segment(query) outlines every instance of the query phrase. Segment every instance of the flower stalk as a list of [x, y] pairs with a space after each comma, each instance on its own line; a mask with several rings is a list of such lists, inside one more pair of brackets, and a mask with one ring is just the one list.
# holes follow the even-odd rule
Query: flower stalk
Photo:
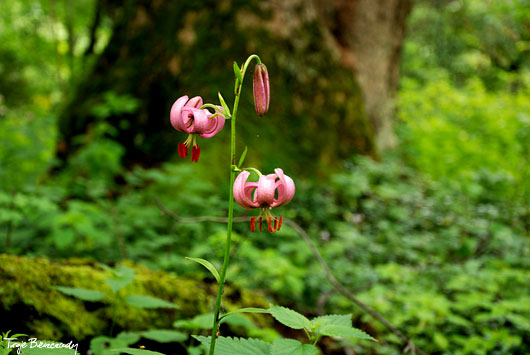
[[253, 59], [256, 59], [257, 63], [261, 64], [260, 58], [256, 55], [250, 55], [241, 69], [241, 80], [238, 76], [236, 79], [239, 83], [235, 91], [235, 96], [233, 108], [231, 115], [231, 138], [230, 161], [229, 168], [230, 174], [229, 209], [228, 214], [227, 233], [224, 257], [224, 259], [220, 275], [219, 286], [216, 300], [213, 324], [212, 329], [212, 335], [210, 345], [209, 355], [214, 355], [216, 340], [218, 335], [219, 323], [219, 316], [225, 279], [230, 257], [232, 228], [233, 224], [234, 204], [233, 186], [234, 184], [236, 171], [232, 168], [236, 165], [236, 121], [242, 86], [246, 70]]

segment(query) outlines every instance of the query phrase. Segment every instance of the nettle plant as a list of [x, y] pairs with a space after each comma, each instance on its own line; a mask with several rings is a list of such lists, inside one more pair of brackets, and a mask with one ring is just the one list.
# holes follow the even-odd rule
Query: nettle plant
[[[200, 152], [197, 138], [211, 138], [221, 131], [228, 119], [231, 124], [230, 157], [229, 169], [230, 177], [229, 207], [226, 242], [223, 265], [220, 274], [213, 264], [206, 260], [197, 258], [188, 258], [206, 267], [213, 275], [219, 284], [215, 307], [212, 329], [212, 337], [194, 336], [209, 349], [209, 355], [246, 354], [270, 354], [274, 355], [285, 354], [318, 354], [317, 342], [324, 336], [376, 340], [358, 329], [352, 327], [352, 315], [327, 315], [310, 320], [301, 314], [284, 307], [271, 305], [269, 309], [257, 308], [245, 308], [221, 315], [222, 296], [230, 257], [231, 239], [235, 201], [245, 209], [259, 209], [259, 215], [250, 219], [250, 231], [266, 229], [272, 233], [281, 229], [283, 217], [274, 217], [271, 212], [272, 208], [284, 205], [291, 201], [295, 193], [295, 182], [278, 167], [271, 173], [265, 175], [255, 167], [242, 167], [247, 153], [246, 147], [236, 164], [236, 123], [243, 82], [248, 68], [254, 59], [257, 63], [254, 68], [253, 88], [255, 109], [259, 116], [265, 115], [269, 108], [270, 92], [268, 70], [257, 55], [250, 55], [241, 68], [235, 61], [233, 66], [235, 77], [235, 99], [231, 110], [220, 93], [218, 94], [220, 105], [205, 103], [201, 97], [182, 96], [173, 104], [170, 115], [171, 124], [177, 130], [188, 134], [187, 139], [177, 147], [179, 156], [185, 159], [191, 147], [191, 160], [198, 163]], [[294, 339], [278, 339], [272, 344], [256, 339], [232, 338], [219, 336], [219, 326], [231, 316], [238, 313], [268, 313], [285, 326], [304, 331], [308, 338], [309, 344], [304, 344]], [[258, 175], [258, 181], [248, 181], [252, 171]]]

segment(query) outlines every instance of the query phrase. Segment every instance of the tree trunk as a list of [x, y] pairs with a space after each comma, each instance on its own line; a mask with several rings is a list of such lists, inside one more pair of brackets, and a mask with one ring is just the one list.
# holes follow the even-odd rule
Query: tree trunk
[[[216, 103], [217, 91], [221, 91], [228, 103], [233, 97], [232, 61], [237, 60], [239, 64], [251, 53], [257, 53], [268, 66], [271, 80], [271, 105], [269, 113], [262, 119], [253, 113], [251, 75], [248, 76], [240, 108], [239, 147], [255, 148], [246, 160], [268, 168], [289, 166], [307, 174], [323, 171], [356, 154], [376, 155], [373, 130], [383, 131], [383, 115], [375, 114], [378, 102], [386, 102], [395, 86], [399, 53], [400, 41], [374, 37], [373, 43], [384, 48], [371, 48], [367, 39], [357, 33], [377, 34], [383, 28], [392, 34], [397, 23], [404, 22], [406, 10], [398, 16], [376, 1], [371, 7], [368, 0], [352, 1], [354, 14], [365, 7], [384, 12], [372, 22], [357, 15], [354, 21], [363, 21], [364, 27], [343, 19], [337, 23], [339, 30], [330, 29], [315, 3], [301, 0], [228, 0], [222, 1], [206, 0], [198, 2], [131, 0], [116, 13], [112, 38], [90, 73], [80, 84], [63, 111], [59, 121], [62, 138], [59, 155], [65, 157], [76, 149], [73, 137], [83, 133], [97, 120], [92, 107], [104, 101], [104, 93], [130, 94], [139, 99], [140, 105], [135, 113], [112, 112], [107, 120], [119, 130], [116, 139], [126, 147], [126, 161], [130, 163], [155, 164], [175, 155], [177, 143], [185, 139], [184, 135], [174, 131], [169, 124], [169, 110], [175, 99], [183, 95], [201, 95], [206, 101]], [[226, 153], [219, 145], [227, 142], [229, 134], [223, 131], [215, 140], [202, 141], [201, 159], [214, 164]], [[383, 63], [369, 64], [367, 58], [377, 52]], [[381, 68], [385, 70], [370, 84], [370, 73]], [[334, 4], [340, 16], [348, 3]], [[351, 53], [355, 54], [354, 67], [347, 58]], [[380, 3], [396, 4], [406, 1], [388, 0]], [[376, 93], [383, 93], [379, 101], [374, 98]], [[359, 85], [365, 90], [363, 97]]]
[[383, 150], [393, 147], [397, 142], [393, 127], [395, 113], [394, 100], [398, 87], [401, 51], [405, 34], [406, 20], [412, 8], [413, 0], [318, 0], [321, 11], [326, 12], [326, 22], [335, 40], [340, 51], [342, 65], [349, 68], [353, 73], [362, 90], [362, 94], [366, 112], [376, 136], [376, 145], [379, 150]]

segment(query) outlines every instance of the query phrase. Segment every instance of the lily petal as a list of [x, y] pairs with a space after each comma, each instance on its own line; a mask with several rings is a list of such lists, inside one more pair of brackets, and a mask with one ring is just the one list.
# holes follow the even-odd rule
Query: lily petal
[[185, 95], [175, 101], [175, 102], [172, 106], [170, 114], [170, 120], [173, 127], [177, 130], [182, 131], [183, 127], [181, 116], [181, 113], [182, 109], [188, 101], [188, 97], [189, 96]]
[[184, 107], [181, 111], [181, 131], [187, 133], [192, 134], [190, 133], [195, 133], [195, 115], [196, 111], [200, 111], [199, 109], [187, 107]]
[[[208, 117], [210, 124], [209, 128], [201, 134], [200, 135], [201, 138], [210, 138], [216, 135], [224, 127], [225, 121], [224, 117], [218, 116], [211, 118], [212, 114], [209, 114]], [[215, 113], [219, 113], [218, 109]], [[220, 109], [222, 108], [218, 106], [219, 110]]]
[[[193, 114], [193, 125], [192, 123], [193, 129], [193, 133], [197, 133], [200, 134], [208, 130], [208, 129], [213, 122], [207, 118], [210, 114], [209, 110], [204, 109], [200, 110], [202, 109], [191, 108], [190, 110], [192, 110]], [[183, 112], [186, 110], [188, 109], [184, 109]]]
[[199, 108], [203, 105], [203, 100], [200, 96], [196, 96], [189, 100], [189, 102], [184, 106], [188, 107]]
[[246, 182], [251, 172], [244, 171], [239, 174], [234, 182], [233, 190], [234, 198], [239, 205], [246, 209], [251, 209], [259, 207], [258, 203], [252, 200], [252, 191], [257, 188], [258, 184], [254, 182]]
[[275, 184], [278, 191], [278, 198], [273, 201], [270, 207], [276, 207], [284, 205], [291, 201], [294, 196], [295, 192], [295, 186], [294, 182], [290, 177], [285, 175], [282, 169], [278, 168], [274, 170], [278, 179]]
[[275, 195], [276, 185], [275, 183], [276, 175], [272, 174], [267, 175], [261, 175], [257, 183], [256, 198], [256, 202], [261, 206], [271, 206], [275, 199]]

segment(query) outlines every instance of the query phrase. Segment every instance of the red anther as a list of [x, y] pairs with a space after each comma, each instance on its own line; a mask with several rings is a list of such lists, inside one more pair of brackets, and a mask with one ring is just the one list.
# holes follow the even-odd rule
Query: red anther
[[183, 145], [180, 141], [178, 145], [178, 151], [179, 157], [183, 158]]
[[256, 217], [251, 217], [250, 222], [250, 228], [252, 232], [255, 232], [255, 225]]
[[259, 217], [259, 230], [261, 233], [262, 229], [262, 217]]
[[197, 144], [196, 149], [195, 162], [198, 162], [200, 154], [200, 148]]
[[186, 144], [182, 144], [182, 156], [180, 157], [185, 158], [186, 158], [188, 152], [188, 148], [189, 148]]
[[283, 219], [280, 215], [279, 220], [277, 231], [278, 229], [279, 231], [282, 225], [282, 221]]
[[268, 231], [272, 233], [276, 232], [275, 231], [275, 230], [272, 225], [272, 219], [273, 218], [269, 217], [267, 223], [268, 221]]
[[277, 230], [278, 230], [278, 217], [275, 217], [274, 220], [274, 229]]
[[192, 148], [191, 156], [191, 160], [194, 161], [195, 161], [196, 151], [196, 149], [194, 145]]

